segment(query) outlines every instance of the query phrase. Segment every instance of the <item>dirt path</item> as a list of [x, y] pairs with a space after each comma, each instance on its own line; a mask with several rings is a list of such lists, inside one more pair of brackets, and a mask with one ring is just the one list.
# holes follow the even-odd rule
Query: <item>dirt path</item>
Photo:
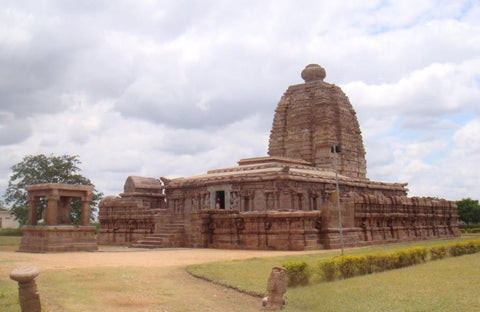
[[[72, 271], [87, 272], [82, 269], [97, 268], [105, 268], [104, 272], [118, 272], [110, 268], [130, 267], [141, 268], [152, 268], [156, 275], [154, 279], [147, 275], [139, 276], [132, 280], [131, 289], [127, 292], [107, 294], [104, 290], [101, 294], [107, 302], [104, 306], [99, 298], [95, 306], [103, 311], [170, 311], [210, 311], [214, 312], [227, 311], [261, 311], [261, 300], [190, 276], [184, 269], [186, 265], [209, 262], [244, 259], [256, 257], [271, 257], [295, 254], [318, 253], [319, 251], [298, 252], [282, 251], [259, 251], [204, 249], [169, 249], [143, 250], [113, 247], [101, 247], [100, 252], [84, 252], [43, 254], [23, 253], [8, 251], [0, 251], [0, 282], [11, 283], [8, 279], [9, 272], [15, 268], [22, 266], [37, 266], [43, 273], [43, 295], [55, 294], [55, 276]], [[85, 311], [89, 307], [76, 301], [60, 302], [50, 300], [49, 311]], [[85, 286], [85, 291], [96, 287], [100, 289], [106, 287], [100, 282], [89, 282], [85, 285], [76, 285], [80, 288]], [[156, 291], [152, 293], [144, 286], [145, 282], [154, 284]], [[150, 272], [144, 269], [139, 272]]]
[[12, 262], [12, 266], [6, 269], [13, 269], [18, 266], [36, 265], [40, 270], [53, 269], [84, 268], [91, 267], [108, 267], [129, 266], [152, 267], [184, 266], [194, 264], [218, 261], [224, 261], [246, 259], [256, 257], [271, 257], [287, 255], [294, 255], [312, 253], [317, 253], [320, 251], [306, 251], [302, 252], [294, 251], [273, 251], [251, 250], [231, 250], [209, 249], [190, 249], [186, 248], [172, 249], [158, 249], [152, 250], [134, 249], [118, 247], [103, 247], [97, 252], [53, 253], [43, 254], [11, 252], [0, 252], [0, 263], [7, 263]]

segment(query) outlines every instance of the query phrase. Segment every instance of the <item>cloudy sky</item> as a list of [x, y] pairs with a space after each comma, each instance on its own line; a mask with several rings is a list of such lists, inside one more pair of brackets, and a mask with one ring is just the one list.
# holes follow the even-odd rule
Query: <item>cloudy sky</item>
[[274, 110], [280, 98], [289, 85], [301, 83], [300, 72], [308, 63], [318, 63], [327, 70], [326, 81], [340, 86], [348, 96], [358, 115], [367, 153], [368, 177], [373, 180], [393, 182], [409, 182], [410, 196], [437, 196], [455, 200], [467, 197], [480, 199], [480, 1], [375, 1], [330, 1], [324, 0], [302, 1], [163, 1], [143, 0], [127, 1], [73, 0], [45, 1], [0, 0], [0, 193], [4, 193], [12, 166], [28, 154], [79, 155], [83, 174], [92, 180], [100, 192], [110, 195], [119, 194], [128, 175], [177, 177], [199, 174], [211, 169], [234, 166], [239, 159], [266, 155]]

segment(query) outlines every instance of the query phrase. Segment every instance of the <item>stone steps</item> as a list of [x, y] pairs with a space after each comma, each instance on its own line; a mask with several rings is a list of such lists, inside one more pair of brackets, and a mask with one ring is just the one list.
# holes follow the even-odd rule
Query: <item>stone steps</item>
[[177, 223], [166, 224], [161, 231], [162, 232], [150, 234], [143, 238], [130, 245], [130, 247], [135, 248], [147, 248], [152, 249], [157, 248], [161, 248], [184, 247], [184, 223], [175, 222]]

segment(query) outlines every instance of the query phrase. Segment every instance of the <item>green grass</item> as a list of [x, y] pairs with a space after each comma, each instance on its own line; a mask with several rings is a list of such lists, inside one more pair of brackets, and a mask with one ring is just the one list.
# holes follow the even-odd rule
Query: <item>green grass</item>
[[478, 280], [480, 276], [480, 253], [430, 262], [421, 265], [375, 274], [327, 283], [319, 283], [305, 287], [289, 288], [286, 295], [289, 304], [284, 311], [369, 311], [473, 311], [480, 311], [480, 294], [478, 290]]
[[[318, 253], [306, 255], [277, 257], [271, 258], [253, 259], [202, 264], [188, 266], [187, 271], [195, 276], [245, 292], [254, 295], [262, 296], [266, 293], [265, 284], [270, 274], [272, 267], [278, 266], [287, 261], [305, 261], [311, 268], [315, 267], [318, 260], [330, 258], [339, 255], [339, 251], [323, 251]], [[366, 253], [381, 252], [385, 252], [408, 248], [412, 247], [423, 246], [429, 247], [464, 240], [472, 239], [472, 235], [457, 239], [441, 240], [423, 241], [399, 244], [393, 244], [361, 248], [345, 249], [344, 255], [358, 255]], [[314, 275], [312, 282], [317, 282], [319, 277]], [[475, 236], [480, 238], [480, 235]]]
[[0, 280], [0, 310], [6, 312], [20, 312], [21, 310], [18, 302], [18, 287], [15, 283], [11, 283], [7, 282], [3, 283]]
[[[319, 283], [319, 276], [314, 276], [310, 286], [290, 288], [287, 293], [289, 304], [286, 311], [480, 311], [480, 297], [477, 286], [480, 275], [480, 254], [476, 254], [435, 261], [407, 268], [381, 273], [328, 283]], [[235, 261], [220, 262], [188, 266], [187, 270], [193, 275], [252, 294], [260, 296], [266, 294], [266, 283], [272, 267], [278, 266], [287, 261], [305, 261], [312, 269], [319, 260], [339, 255], [339, 251], [327, 251], [315, 254]], [[431, 247], [480, 237], [476, 235], [458, 239], [426, 241], [351, 249], [346, 249], [344, 254], [355, 255], [377, 252], [385, 252], [419, 246]]]

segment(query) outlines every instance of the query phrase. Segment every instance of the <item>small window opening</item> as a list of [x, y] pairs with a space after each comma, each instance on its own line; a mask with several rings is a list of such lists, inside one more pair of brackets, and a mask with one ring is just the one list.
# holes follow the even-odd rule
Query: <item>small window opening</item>
[[216, 194], [216, 201], [215, 208], [218, 209], [225, 209], [225, 192], [223, 191], [217, 191]]

